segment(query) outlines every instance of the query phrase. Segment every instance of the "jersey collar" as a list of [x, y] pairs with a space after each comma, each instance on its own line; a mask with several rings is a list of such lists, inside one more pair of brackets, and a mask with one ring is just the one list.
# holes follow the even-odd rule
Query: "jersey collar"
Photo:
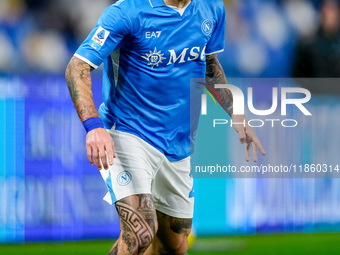
[[[159, 7], [166, 6], [166, 5], [163, 0], [149, 0], [150, 4], [152, 7], [153, 8]], [[190, 1], [193, 2], [193, 1], [194, 0]]]
[[163, 0], [149, 0], [150, 4], [152, 7], [153, 8], [159, 7], [166, 6]]

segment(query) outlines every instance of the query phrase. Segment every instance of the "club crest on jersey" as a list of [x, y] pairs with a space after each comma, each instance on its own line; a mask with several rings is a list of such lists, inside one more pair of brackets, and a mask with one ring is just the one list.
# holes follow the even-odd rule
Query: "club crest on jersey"
[[120, 186], [124, 186], [128, 185], [131, 181], [132, 180], [132, 176], [130, 172], [126, 171], [123, 171], [119, 173], [117, 177], [117, 182]]
[[142, 58], [143, 58], [148, 62], [148, 66], [151, 66], [153, 68], [154, 66], [158, 66], [160, 64], [164, 62], [161, 62], [167, 58], [163, 57], [165, 55], [160, 52], [162, 51], [157, 51], [156, 47], [153, 52], [151, 50], [149, 54], [147, 53], [146, 52], [146, 56], [142, 56]]
[[97, 50], [100, 50], [101, 48], [105, 43], [110, 33], [110, 32], [106, 30], [102, 27], [100, 26], [97, 30], [94, 36], [92, 37], [91, 46], [92, 47]]
[[206, 35], [210, 35], [212, 33], [213, 29], [213, 22], [211, 20], [207, 19], [202, 23], [202, 32]]

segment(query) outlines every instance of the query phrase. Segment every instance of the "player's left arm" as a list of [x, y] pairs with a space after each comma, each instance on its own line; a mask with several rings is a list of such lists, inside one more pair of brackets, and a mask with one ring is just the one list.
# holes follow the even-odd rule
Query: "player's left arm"
[[[245, 115], [233, 115], [233, 97], [231, 91], [227, 89], [216, 89], [216, 90], [220, 97], [222, 102], [222, 106], [225, 111], [229, 114], [232, 119], [233, 123], [245, 123], [246, 125], [241, 124], [237, 124], [233, 125], [234, 128], [239, 135], [240, 142], [243, 144], [246, 143], [245, 150], [245, 158], [248, 162], [250, 158], [250, 149], [252, 148], [254, 162], [257, 162], [257, 150], [258, 148], [262, 155], [265, 155], [266, 153], [260, 141], [253, 130], [248, 124], [248, 121]], [[227, 80], [222, 67], [216, 55], [217, 54], [206, 55], [206, 83], [214, 88], [216, 84], [227, 84]]]

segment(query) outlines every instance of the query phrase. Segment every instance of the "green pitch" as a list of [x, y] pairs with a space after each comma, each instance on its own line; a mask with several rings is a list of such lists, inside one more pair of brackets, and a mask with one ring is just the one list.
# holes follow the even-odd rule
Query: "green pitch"
[[[188, 253], [190, 255], [216, 255], [220, 254], [233, 255], [283, 255], [289, 254], [296, 255], [315, 255], [324, 254], [331, 255], [340, 254], [340, 233], [328, 233], [326, 234], [308, 234], [274, 235], [265, 235], [238, 237], [225, 237], [197, 238], [192, 248]], [[0, 245], [0, 254], [9, 255], [15, 254], [40, 255], [61, 255], [80, 255], [89, 254], [94, 255], [107, 254], [113, 242], [111, 241], [88, 241], [84, 242], [51, 243], [35, 244], [13, 245]]]

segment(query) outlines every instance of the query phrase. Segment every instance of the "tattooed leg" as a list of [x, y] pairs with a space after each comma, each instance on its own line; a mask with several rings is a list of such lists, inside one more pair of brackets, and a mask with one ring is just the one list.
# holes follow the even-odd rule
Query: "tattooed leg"
[[115, 204], [120, 218], [121, 230], [120, 237], [113, 247], [109, 254], [111, 255], [120, 254], [144, 254], [145, 251], [149, 246], [153, 239], [158, 227], [156, 214], [152, 198], [152, 196], [148, 194], [141, 194], [128, 197], [120, 200]]
[[144, 255], [182, 255], [186, 253], [188, 246], [187, 239], [191, 231], [192, 219], [185, 219], [175, 218], [162, 213], [157, 211], [157, 216], [158, 220], [159, 228], [158, 232], [149, 248]]

